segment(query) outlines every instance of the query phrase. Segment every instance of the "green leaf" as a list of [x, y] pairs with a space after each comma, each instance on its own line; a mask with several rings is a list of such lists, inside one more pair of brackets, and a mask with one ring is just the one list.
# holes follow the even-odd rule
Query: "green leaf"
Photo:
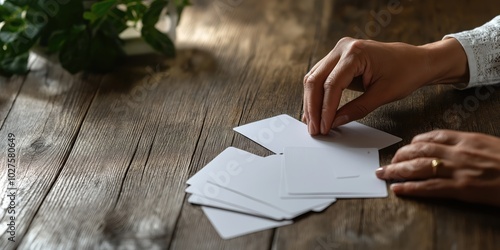
[[[39, 30], [30, 23], [28, 19], [23, 18], [21, 14], [24, 10], [8, 2], [2, 5], [1, 11], [4, 19], [3, 25], [0, 30], [1, 53], [0, 56], [0, 72], [3, 74], [22, 74], [27, 72], [27, 62], [29, 55], [29, 51], [37, 41]], [[28, 35], [33, 34], [33, 37]]]
[[19, 7], [15, 6], [8, 2], [3, 3], [5, 4], [0, 5], [0, 22], [2, 22], [8, 19], [12, 16], [17, 12], [21, 13], [21, 9]]
[[33, 2], [32, 0], [8, 0], [6, 1], [12, 4], [17, 6], [22, 7], [26, 6]]
[[24, 29], [26, 25], [26, 21], [24, 19], [20, 18], [13, 18], [4, 22], [4, 24], [2, 28], [1, 27], [1, 31], [16, 32], [20, 32]]
[[125, 12], [121, 10], [117, 9], [113, 9], [109, 14], [109, 15], [99, 20], [96, 24], [91, 26], [93, 36], [95, 36], [99, 33], [106, 35], [110, 39], [117, 39], [120, 33], [124, 31], [128, 27], [126, 24], [127, 21]]
[[2, 31], [1, 33], [0, 31], [0, 41], [6, 44], [8, 43], [12, 43], [13, 42], [17, 39], [18, 39], [19, 35], [18, 33], [6, 31]]
[[161, 32], [154, 27], [151, 27], [147, 26], [142, 28], [141, 33], [144, 40], [151, 46], [156, 50], [160, 52], [169, 57], [174, 57], [175, 55], [175, 46], [171, 39], [165, 34]]
[[142, 21], [143, 26], [154, 26], [156, 25], [163, 10], [168, 4], [168, 0], [156, 0], [151, 3], [151, 4], [149, 8], [144, 14]]
[[114, 35], [118, 36], [118, 35], [122, 32], [128, 27], [127, 22], [127, 16], [126, 12], [116, 8], [109, 13], [109, 18], [107, 19], [110, 23], [115, 31]]
[[3, 47], [7, 49], [3, 53], [8, 57], [12, 57], [29, 51], [32, 47], [36, 41], [28, 38], [23, 35], [24, 34], [19, 32], [17, 33], [11, 34], [7, 34], [6, 31], [2, 31], [3, 35], [3, 39], [10, 40], [9, 43], [4, 42]]
[[179, 23], [181, 15], [185, 7], [191, 5], [190, 1], [188, 0], [175, 0], [175, 4], [177, 9], [177, 11], [179, 18], [178, 23]]
[[96, 3], [92, 7], [92, 12], [86, 12], [85, 18], [91, 20], [91, 24], [90, 27], [92, 31], [92, 36], [94, 36], [101, 31], [111, 38], [119, 37], [117, 36], [128, 27], [127, 22], [127, 15], [125, 11], [118, 9], [116, 4], [114, 4], [118, 2], [115, 0], [109, 1], [99, 2], [108, 4], [95, 7]]
[[10, 76], [13, 74], [25, 74], [28, 72], [28, 68], [27, 68], [29, 56], [29, 52], [26, 52], [13, 57], [2, 58], [0, 62], [0, 74], [8, 76]]
[[86, 30], [84, 25], [79, 26], [74, 26], [69, 33], [68, 40], [62, 47], [59, 53], [59, 59], [63, 67], [70, 73], [74, 74], [86, 68], [88, 64], [90, 57], [89, 52], [91, 39], [88, 31]]
[[90, 62], [87, 69], [96, 72], [106, 72], [112, 70], [119, 62], [125, 55], [122, 49], [121, 42], [117, 37], [113, 38], [108, 37], [105, 35], [100, 33], [93, 37], [91, 42], [90, 57]]
[[[25, 20], [26, 20], [25, 34], [26, 36], [34, 39], [34, 38], [38, 37], [40, 33], [46, 26], [49, 22], [48, 17], [40, 16], [40, 13], [36, 10], [32, 9], [28, 9], [26, 12], [26, 16]], [[43, 18], [48, 18], [46, 19]]]
[[78, 24], [80, 25], [75, 25], [71, 27], [70, 32], [70, 36], [73, 37], [79, 35], [87, 30], [87, 26], [83, 24]]
[[146, 12], [148, 8], [139, 0], [136, 0], [126, 5], [127, 9], [126, 11], [127, 15], [127, 18], [132, 21], [136, 22], [142, 19], [143, 16], [145, 12]]
[[91, 22], [95, 22], [96, 20], [105, 16], [113, 9], [115, 8], [117, 4], [117, 0], [105, 0], [103, 1], [94, 3], [91, 8], [90, 14], [84, 14], [84, 18], [91, 21]]
[[92, 24], [94, 22], [98, 19], [97, 15], [92, 12], [86, 11], [88, 12], [84, 12], [83, 17], [85, 20], [89, 20]]
[[49, 39], [47, 49], [48, 49], [48, 53], [54, 53], [61, 50], [64, 45], [66, 41], [67, 36], [68, 34], [64, 31], [60, 30], [52, 33], [51, 37]]
[[[72, 26], [82, 24], [84, 23], [83, 14], [84, 13], [83, 6], [83, 2], [80, 0], [37, 0], [31, 0], [37, 2], [36, 6], [29, 7], [30, 9], [38, 13], [37, 18], [38, 16], [39, 20], [33, 23], [40, 23], [45, 15], [49, 22], [45, 25], [45, 29], [42, 36], [44, 43], [50, 37], [50, 33], [57, 30], [69, 30]], [[53, 10], [48, 13], [44, 8], [48, 8]], [[54, 3], [62, 3], [57, 5], [59, 7], [54, 7]]]

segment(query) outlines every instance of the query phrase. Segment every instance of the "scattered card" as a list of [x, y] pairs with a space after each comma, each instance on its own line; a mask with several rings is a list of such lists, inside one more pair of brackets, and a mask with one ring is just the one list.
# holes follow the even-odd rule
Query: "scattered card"
[[205, 206], [217, 208], [246, 214], [256, 214], [257, 212], [250, 210], [246, 208], [235, 205], [217, 201], [212, 199], [201, 196], [196, 194], [193, 194], [188, 198], [188, 202], [192, 204], [202, 205]]
[[[252, 154], [243, 150], [238, 149], [233, 147], [229, 147], [222, 152], [192, 177], [188, 179], [186, 183], [189, 185], [195, 185], [201, 187], [200, 189], [204, 190], [203, 186], [207, 181], [209, 179], [217, 180], [217, 182], [221, 181], [223, 182], [231, 180], [231, 176], [238, 175], [240, 174], [242, 170], [239, 165], [251, 162], [262, 157]], [[208, 189], [207, 192], [211, 192]]]
[[225, 204], [234, 206], [243, 207], [247, 209], [247, 211], [253, 211], [248, 213], [258, 216], [265, 217], [276, 220], [281, 220], [285, 219], [292, 218], [292, 215], [276, 208], [230, 190], [225, 189], [219, 186], [215, 185], [211, 183], [206, 183], [204, 187], [208, 187], [211, 190], [217, 190], [213, 193], [210, 193], [210, 196], [205, 196], [203, 192], [199, 192], [195, 187], [191, 186], [185, 191], [193, 194], [203, 197], [207, 199], [211, 199]]
[[208, 207], [202, 207], [202, 209], [205, 214], [220, 236], [224, 239], [229, 239], [248, 234], [260, 231], [283, 226], [292, 224], [292, 221], [276, 221], [239, 213]]
[[280, 196], [280, 185], [281, 167], [283, 156], [279, 155], [273, 155], [259, 159], [241, 166], [241, 167], [245, 169], [245, 174], [243, 175], [234, 176], [232, 181], [225, 185], [218, 185], [222, 188], [228, 189], [272, 207], [291, 215], [285, 219], [290, 219], [296, 217], [317, 207], [321, 207], [327, 204], [333, 203], [336, 199], [312, 199], [298, 200], [282, 199]]

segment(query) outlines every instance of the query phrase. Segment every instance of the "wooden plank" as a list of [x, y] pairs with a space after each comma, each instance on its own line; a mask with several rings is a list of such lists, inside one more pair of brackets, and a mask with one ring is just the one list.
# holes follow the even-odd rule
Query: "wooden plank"
[[2, 90], [0, 93], [0, 129], [2, 128], [6, 118], [9, 114], [14, 103], [25, 80], [25, 77], [21, 76], [17, 76], [9, 79], [0, 77], [0, 87]]
[[[228, 39], [234, 39], [234, 44], [242, 44], [246, 46], [231, 54], [233, 58], [222, 62], [220, 66], [228, 69], [227, 79], [214, 78], [213, 82], [217, 82], [207, 98], [212, 104], [213, 109], [209, 109], [199, 144], [203, 143], [203, 147], [198, 148], [193, 163], [190, 167], [192, 175], [232, 143], [236, 147], [261, 155], [268, 155], [268, 151], [232, 131], [235, 126], [282, 113], [286, 113], [298, 117], [300, 110], [302, 94], [302, 85], [300, 78], [304, 74], [313, 41], [305, 39], [314, 33], [307, 28], [314, 25], [316, 17], [307, 15], [315, 5], [311, 2], [298, 3], [277, 3], [270, 1], [245, 1], [217, 23], [221, 33]], [[186, 203], [182, 211], [171, 248], [178, 249], [267, 249], [272, 239], [272, 230], [260, 232], [226, 241], [222, 240], [217, 234], [201, 211], [199, 207]], [[238, 20], [246, 15], [252, 17], [252, 24], [238, 25]], [[227, 50], [233, 46], [226, 45]]]
[[[0, 133], [3, 142], [0, 144], [1, 156], [0, 190], [2, 194], [2, 209], [0, 213], [1, 222], [0, 249], [13, 249], [18, 246], [32, 222], [38, 210], [59, 174], [65, 162], [80, 128], [81, 123], [97, 89], [99, 78], [93, 77], [83, 80], [79, 77], [73, 77], [57, 66], [45, 65], [41, 59], [39, 63], [44, 66], [39, 70], [31, 73], [26, 77], [16, 77], [6, 86], [5, 98], [5, 108], [12, 104], [8, 102], [16, 98], [9, 112], [2, 113], [6, 118]], [[15, 141], [16, 165], [9, 168], [16, 170], [10, 174], [15, 174], [13, 185], [8, 182], [7, 160], [8, 138], [9, 132], [15, 135]], [[6, 232], [7, 224], [11, 222], [11, 216], [15, 216], [15, 242], [8, 241], [11, 232]], [[10, 197], [5, 196], [11, 192], [6, 188], [17, 187], [16, 195], [14, 201], [16, 207], [12, 210], [7, 209], [10, 204]], [[18, 95], [16, 88], [22, 87]]]
[[[122, 244], [129, 247], [148, 248], [156, 244], [162, 249], [168, 243], [167, 236], [171, 234], [176, 220], [175, 206], [180, 208], [183, 196], [178, 183], [190, 160], [204, 118], [202, 104], [203, 96], [200, 84], [186, 77], [173, 77], [166, 80], [159, 74], [152, 77], [138, 72], [138, 65], [106, 76], [89, 110], [78, 137], [65, 165], [46, 200], [39, 210], [20, 248], [36, 245], [45, 248], [57, 248], [66, 249], [81, 248], [112, 247]], [[128, 199], [127, 207], [114, 210], [121, 197]], [[126, 185], [131, 181], [138, 186], [131, 190]], [[137, 217], [137, 221], [128, 227], [127, 221]], [[119, 241], [115, 236], [117, 227], [119, 231]], [[135, 182], [138, 173], [140, 182]], [[119, 227], [125, 223], [125, 230]]]
[[[202, 159], [209, 159], [212, 152], [220, 152], [231, 143], [233, 135], [231, 127], [239, 121], [241, 111], [239, 106], [249, 94], [247, 90], [251, 85], [242, 79], [254, 77], [243, 75], [253, 57], [249, 54], [247, 61], [233, 55], [247, 51], [253, 45], [251, 40], [238, 39], [238, 26], [227, 26], [234, 31], [229, 38], [224, 29], [198, 35], [206, 31], [201, 24], [217, 21], [219, 17], [213, 11], [208, 13], [193, 8], [187, 12], [185, 28], [179, 28], [200, 51], [186, 51], [187, 60], [183, 54], [169, 66], [170, 75], [151, 91], [146, 91], [144, 101], [138, 105], [128, 105], [125, 114], [111, 112], [115, 100], [120, 98], [121, 94], [129, 95], [145, 83], [135, 82], [133, 72], [122, 78], [133, 83], [128, 89], [118, 88], [121, 79], [118, 73], [105, 80], [88, 112], [79, 136], [65, 166], [47, 199], [40, 209], [21, 247], [26, 247], [35, 244], [48, 248], [107, 247], [165, 248], [169, 245], [183, 203], [185, 183], [193, 154]], [[209, 61], [212, 56], [217, 62], [217, 72], [196, 72], [196, 60]], [[254, 236], [253, 243], [256, 249], [268, 245], [270, 241], [259, 239]], [[211, 238], [215, 232], [203, 217], [205, 221], [205, 230]], [[232, 244], [237, 248], [249, 245], [249, 239]], [[185, 238], [175, 244], [182, 245], [184, 241], [194, 242], [191, 238]], [[203, 137], [212, 134], [219, 135], [208, 140]], [[189, 227], [201, 227], [198, 221]], [[217, 37], [223, 37], [227, 40], [219, 41]], [[215, 55], [204, 51], [210, 49]], [[272, 234], [265, 232], [269, 239]]]

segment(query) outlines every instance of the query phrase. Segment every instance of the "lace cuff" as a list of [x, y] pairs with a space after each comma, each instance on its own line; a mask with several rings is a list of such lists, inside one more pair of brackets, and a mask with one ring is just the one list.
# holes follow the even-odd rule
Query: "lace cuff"
[[464, 49], [467, 56], [470, 76], [469, 83], [457, 84], [454, 86], [461, 89], [485, 85], [497, 84], [500, 83], [500, 16], [498, 16], [487, 23], [480, 27], [467, 31], [447, 35], [442, 39], [450, 38], [454, 38], [458, 40]]

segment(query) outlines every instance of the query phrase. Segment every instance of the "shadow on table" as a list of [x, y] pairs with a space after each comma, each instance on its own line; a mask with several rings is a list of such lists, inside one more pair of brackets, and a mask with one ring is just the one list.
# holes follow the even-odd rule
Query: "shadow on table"
[[217, 64], [215, 58], [210, 52], [193, 48], [188, 49], [178, 49], [176, 58], [166, 58], [162, 55], [152, 54], [126, 57], [123, 63], [105, 77], [106, 85], [102, 93], [110, 91], [121, 93], [127, 93], [131, 91], [139, 85], [143, 85], [147, 88], [151, 88], [155, 86], [166, 77], [174, 78], [180, 80], [195, 76], [206, 74], [213, 74], [217, 69]]
[[[457, 219], [464, 220], [475, 218], [478, 218], [474, 220], [483, 224], [491, 225], [495, 225], [500, 231], [500, 209], [497, 207], [486, 205], [479, 204], [475, 203], [471, 203], [448, 199], [434, 198], [401, 197], [397, 198], [408, 201], [413, 201], [433, 207], [435, 216], [439, 216], [443, 217], [445, 213], [447, 218], [451, 218], [456, 217]], [[479, 219], [482, 221], [477, 221]]]
[[448, 129], [464, 131], [471, 131], [500, 136], [500, 130], [492, 130], [492, 127], [488, 125], [492, 116], [497, 114], [496, 107], [500, 102], [500, 87], [498, 86], [481, 87], [464, 90], [457, 90], [449, 86], [433, 86], [420, 89], [408, 97], [397, 102], [392, 103], [372, 114], [380, 118], [377, 124], [383, 128], [388, 127], [392, 128], [388, 131], [403, 138], [403, 145], [410, 143], [412, 138], [416, 135], [438, 129]]

